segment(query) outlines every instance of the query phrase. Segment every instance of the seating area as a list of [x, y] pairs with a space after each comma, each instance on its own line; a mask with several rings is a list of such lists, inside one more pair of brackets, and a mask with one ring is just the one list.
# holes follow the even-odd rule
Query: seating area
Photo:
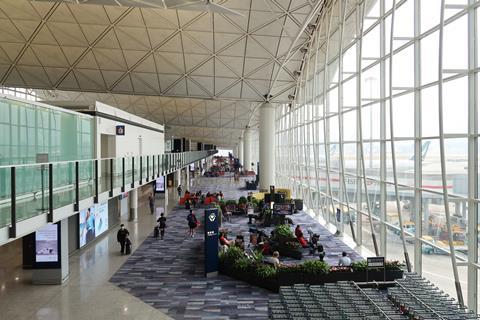
[[338, 282], [319, 286], [295, 285], [291, 287], [282, 287], [280, 291], [280, 298], [269, 302], [269, 311], [270, 319], [278, 320], [282, 319], [334, 319], [351, 320], [356, 319], [360, 320], [367, 319], [375, 320], [386, 319], [398, 320], [405, 319], [409, 319], [393, 306], [386, 298], [381, 297], [377, 300], [372, 300], [369, 292], [374, 289], [362, 289], [354, 282]]
[[374, 287], [370, 284], [343, 281], [321, 285], [312, 285], [298, 284], [280, 289], [280, 298], [269, 301], [269, 317], [274, 320], [293, 319], [340, 319], [344, 320], [355, 319], [390, 319], [394, 320], [411, 319], [454, 319], [459, 320], [480, 319], [475, 313], [460, 306], [455, 300], [444, 293], [428, 281], [416, 274], [409, 273], [402, 279], [397, 280], [393, 283], [389, 284], [387, 288]]
[[465, 319], [480, 319], [476, 314], [459, 305], [456, 300], [443, 292], [429, 281], [416, 274], [407, 274], [404, 278], [396, 281], [396, 286], [388, 289], [388, 297], [391, 302], [404, 313], [409, 315], [412, 319], [456, 319], [460, 320]]

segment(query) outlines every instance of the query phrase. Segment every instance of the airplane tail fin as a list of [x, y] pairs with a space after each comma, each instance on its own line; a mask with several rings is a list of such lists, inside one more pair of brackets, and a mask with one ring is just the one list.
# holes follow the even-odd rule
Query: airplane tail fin
[[[431, 141], [427, 141], [422, 144], [421, 157], [422, 161], [424, 161], [428, 152], [429, 147], [431, 143]], [[413, 161], [415, 157], [415, 155], [414, 155], [408, 160], [412, 160]]]

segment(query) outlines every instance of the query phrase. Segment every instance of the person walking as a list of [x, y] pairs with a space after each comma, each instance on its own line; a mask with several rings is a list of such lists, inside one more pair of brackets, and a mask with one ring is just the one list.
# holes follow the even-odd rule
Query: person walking
[[178, 185], [177, 190], [179, 198], [181, 197], [183, 189], [182, 188], [181, 184], [179, 184], [179, 187]]
[[152, 216], [155, 210], [155, 198], [153, 194], [154, 193], [150, 193], [149, 198], [149, 205]]
[[127, 237], [129, 235], [129, 231], [124, 227], [124, 224], [121, 224], [120, 229], [117, 234], [117, 241], [120, 243], [121, 247], [121, 254], [124, 254], [125, 250], [125, 246]]
[[166, 225], [166, 216], [165, 218], [164, 213], [161, 213], [161, 215], [159, 219], [157, 220], [159, 229], [160, 229], [160, 235], [162, 241], [164, 238], [165, 231]]
[[192, 238], [194, 237], [196, 226], [197, 228], [198, 222], [198, 221], [193, 211], [193, 210], [190, 209], [190, 212], [187, 218], [189, 229], [189, 233]]

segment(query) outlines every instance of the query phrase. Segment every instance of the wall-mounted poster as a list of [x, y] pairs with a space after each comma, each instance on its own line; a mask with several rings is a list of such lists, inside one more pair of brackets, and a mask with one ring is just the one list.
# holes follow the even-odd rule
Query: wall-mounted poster
[[79, 214], [79, 233], [80, 240], [79, 242], [81, 248], [93, 240], [98, 236], [104, 232], [108, 230], [108, 204], [109, 203], [105, 202], [83, 210]]
[[37, 263], [47, 262], [51, 262], [55, 263], [59, 262], [58, 239], [58, 224], [48, 224], [39, 230], [35, 232], [35, 247], [36, 253], [35, 258]]
[[108, 216], [108, 202], [107, 202], [99, 204], [95, 208], [95, 236], [97, 237], [103, 233], [108, 230], [109, 225]]

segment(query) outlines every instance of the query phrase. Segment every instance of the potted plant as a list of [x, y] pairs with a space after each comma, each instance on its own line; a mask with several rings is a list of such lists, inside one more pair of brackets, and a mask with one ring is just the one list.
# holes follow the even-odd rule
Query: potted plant
[[246, 205], [247, 203], [248, 202], [246, 197], [245, 196], [241, 196], [238, 201], [239, 206], [241, 204], [242, 204]]
[[302, 253], [300, 249], [300, 246], [294, 234], [290, 229], [289, 225], [283, 224], [284, 225], [279, 225], [275, 227], [274, 231], [274, 235], [272, 240], [274, 241], [274, 245], [272, 246], [273, 250], [279, 251], [280, 255], [290, 257], [296, 259], [302, 259]]
[[235, 206], [237, 205], [237, 201], [235, 200], [229, 199], [231, 200], [226, 200], [225, 203], [226, 206], [231, 206], [231, 205]]

